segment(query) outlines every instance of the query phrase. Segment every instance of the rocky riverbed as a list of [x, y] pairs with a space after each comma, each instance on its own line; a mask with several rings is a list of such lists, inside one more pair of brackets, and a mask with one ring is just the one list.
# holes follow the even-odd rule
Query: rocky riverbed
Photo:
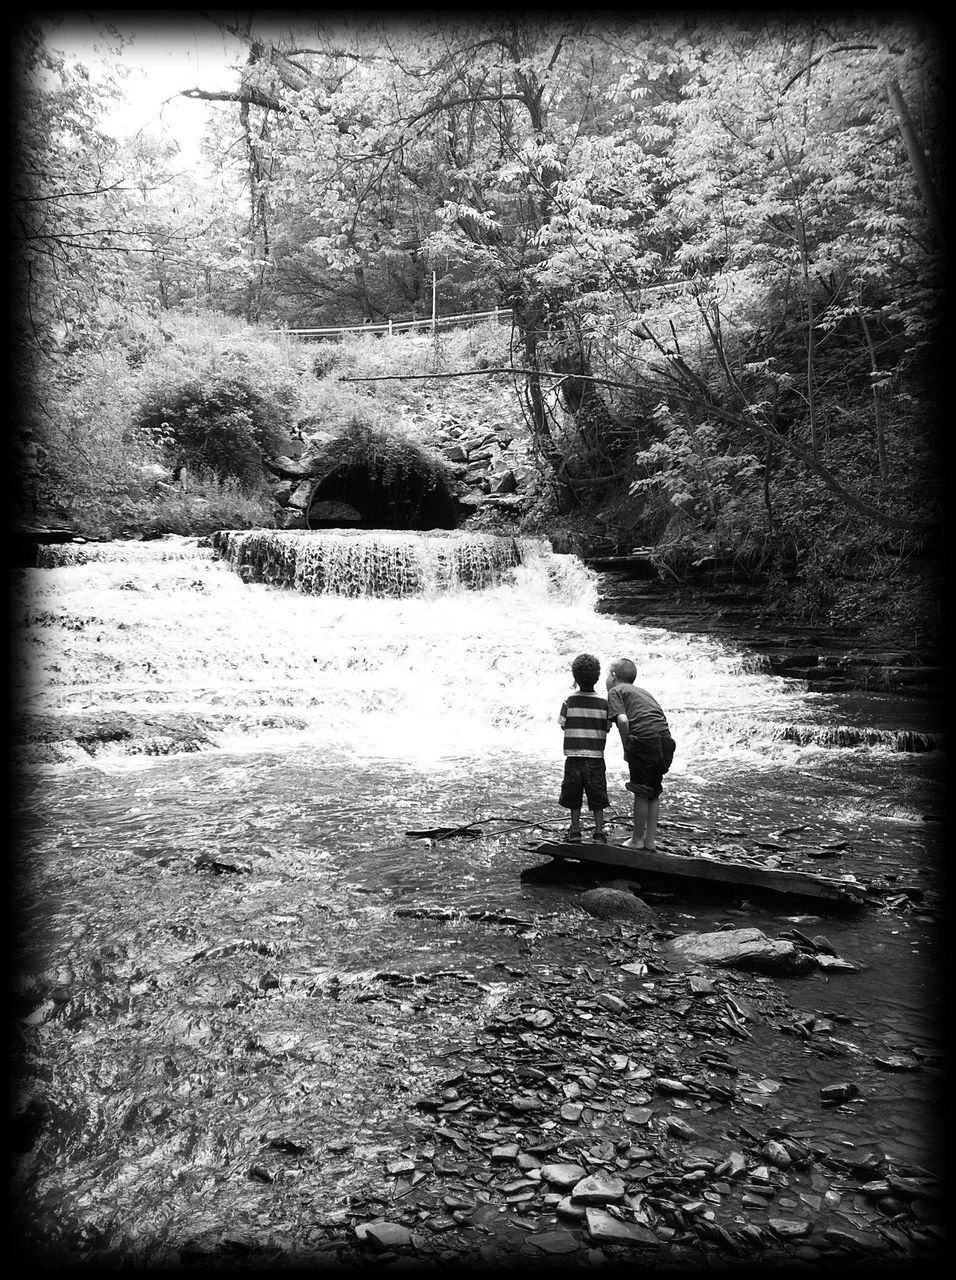
[[[75, 921], [71, 964], [18, 976], [14, 1047], [24, 1065], [44, 1069], [15, 1099], [13, 1188], [26, 1257], [52, 1265], [158, 1266], [179, 1269], [386, 1268], [640, 1265], [646, 1269], [890, 1267], [938, 1259], [944, 1244], [944, 1199], [938, 1172], [869, 1150], [862, 1156], [840, 1132], [869, 1093], [841, 1018], [799, 1015], [774, 975], [839, 961], [825, 938], [796, 930], [755, 950], [754, 930], [730, 911], [717, 948], [713, 935], [674, 935], [622, 882], [584, 892], [580, 900], [592, 923], [548, 933], [531, 917], [482, 911], [471, 924], [508, 940], [522, 963], [497, 963], [498, 980], [483, 983], [455, 969], [336, 970], [334, 962], [358, 912], [346, 902], [311, 901], [269, 882], [270, 913], [256, 917], [255, 867], [226, 856], [185, 863], [173, 855], [154, 867], [110, 865], [124, 892], [103, 895], [115, 942], [104, 947], [97, 920]], [[781, 1042], [827, 1070], [811, 1111], [795, 1112], [787, 1096], [802, 1074], [781, 1064]], [[942, 1062], [916, 1050], [870, 1054], [868, 1073], [940, 1073]], [[394, 913], [441, 929], [456, 913], [408, 906]], [[218, 938], [209, 933], [209, 901], [220, 902], [225, 923]], [[310, 944], [301, 922], [319, 913], [322, 943]], [[156, 917], [156, 881], [163, 881], [165, 906]]]
[[[345, 796], [355, 770], [328, 750], [223, 748], [216, 741], [240, 716], [260, 730], [279, 712], [285, 729], [304, 707], [243, 702], [232, 683], [183, 710], [143, 697], [134, 710], [98, 703], [94, 685], [56, 711], [37, 712], [15, 726], [28, 763], [17, 811], [23, 892], [16, 897], [11, 1148], [15, 1244], [25, 1265], [148, 1269], [386, 1269], [636, 1266], [649, 1269], [930, 1266], [945, 1244], [944, 1152], [928, 1150], [926, 1118], [945, 1105], [935, 1032], [918, 1033], [894, 1005], [912, 994], [893, 967], [932, 967], [940, 903], [920, 887], [937, 881], [939, 859], [913, 830], [936, 811], [922, 800], [923, 759], [840, 782], [845, 811], [839, 836], [803, 809], [806, 797], [830, 797], [829, 761], [799, 774], [796, 811], [723, 775], [702, 794], [673, 787], [660, 837], [668, 847], [803, 860], [825, 854], [875, 882], [885, 872], [867, 936], [760, 913], [743, 901], [716, 912], [686, 912], [642, 890], [595, 909], [594, 886], [569, 881], [524, 892], [524, 857], [514, 830], [471, 844], [461, 824], [501, 791], [500, 757], [475, 762], [464, 799], [461, 775], [408, 772], [409, 792], [395, 809], [402, 774], [394, 758], [363, 760], [361, 796]], [[553, 774], [521, 757], [520, 819], [539, 826]], [[136, 657], [127, 627], [116, 629], [101, 685]], [[427, 818], [459, 834], [411, 844], [400, 828]], [[866, 805], [882, 777], [893, 779], [874, 838]], [[857, 970], [853, 943], [872, 949], [873, 973]], [[764, 962], [785, 953], [789, 969], [753, 968], [755, 945]], [[88, 767], [110, 743], [119, 749], [110, 768]], [[108, 642], [99, 622], [89, 660], [99, 662]], [[167, 757], [142, 769], [136, 755]]]
[[[407, 1255], [423, 1261], [502, 1265], [627, 1263], [652, 1268], [787, 1266], [870, 1265], [932, 1257], [941, 1243], [939, 1185], [923, 1171], [871, 1159], [854, 1162], [829, 1135], [842, 1107], [852, 1107], [860, 1091], [836, 1069], [833, 1083], [821, 1089], [817, 1115], [769, 1124], [763, 1109], [784, 1083], [764, 1074], [745, 1050], [756, 1022], [785, 1027], [793, 1014], [769, 980], [739, 974], [670, 973], [666, 934], [631, 936], [622, 931], [607, 938], [605, 973], [542, 971], [479, 1029], [469, 1049], [451, 1056], [448, 1074], [418, 1099], [407, 1142], [381, 1156], [378, 1183], [358, 1206], [323, 1223], [323, 1249], [334, 1256], [355, 1251], [350, 1232], [372, 1257]], [[792, 1031], [814, 1039], [817, 1053], [826, 1053], [837, 1028], [821, 1025]], [[885, 1061], [886, 1070], [913, 1070], [917, 1062]], [[639, 990], [624, 991], [629, 974], [645, 980]]]

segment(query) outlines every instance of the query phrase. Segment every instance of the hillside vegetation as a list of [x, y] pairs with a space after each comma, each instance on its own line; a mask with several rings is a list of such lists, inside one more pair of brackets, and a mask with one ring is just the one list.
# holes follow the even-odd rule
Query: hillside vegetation
[[[415, 20], [327, 25], [308, 17], [279, 30], [229, 26], [249, 51], [231, 92], [186, 95], [210, 111], [204, 136], [208, 181], [177, 171], [173, 154], [140, 138], [120, 143], [103, 128], [104, 113], [122, 91], [57, 51], [27, 22], [16, 45], [13, 294], [18, 371], [15, 418], [32, 431], [40, 463], [22, 446], [23, 519], [65, 523], [87, 537], [127, 537], [287, 524], [309, 517], [297, 461], [338, 447], [396, 461], [427, 455], [451, 473], [460, 519], [475, 527], [548, 532], [569, 546], [651, 547], [661, 571], [679, 580], [700, 561], [732, 563], [780, 608], [811, 622], [903, 628], [920, 647], [939, 643], [940, 621], [934, 567], [942, 542], [940, 329], [944, 152], [940, 31], [923, 16], [846, 13], [719, 18]], [[441, 314], [503, 306], [510, 322], [426, 335], [298, 341], [282, 329], [426, 316], [437, 297]]]

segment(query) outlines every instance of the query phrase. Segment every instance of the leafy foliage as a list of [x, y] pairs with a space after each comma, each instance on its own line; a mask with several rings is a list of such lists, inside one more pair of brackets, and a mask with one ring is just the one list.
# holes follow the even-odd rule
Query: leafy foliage
[[[892, 507], [899, 519], [919, 522], [919, 508], [848, 486], [825, 458], [827, 444], [854, 420], [839, 403], [848, 386], [867, 389], [872, 400], [854, 430], [875, 435], [881, 484], [889, 475], [885, 446], [903, 379], [920, 377], [938, 318], [937, 257], [930, 191], [940, 172], [940, 72], [931, 24], [895, 17], [812, 17], [732, 23], [720, 18], [600, 26], [574, 21], [410, 23], [398, 30], [369, 25], [251, 43], [242, 93], [256, 92], [262, 128], [254, 154], [270, 168], [261, 208], [277, 237], [311, 224], [298, 256], [359, 289], [365, 316], [393, 311], [375, 284], [383, 260], [410, 255], [434, 268], [444, 297], [463, 273], [516, 310], [515, 351], [528, 369], [526, 409], [539, 449], [567, 503], [580, 503], [600, 476], [618, 477], [630, 433], [641, 473], [658, 419], [644, 412], [632, 423], [632, 393], [671, 412], [726, 425], [717, 451], [733, 456], [803, 457], [840, 498], [853, 491], [860, 515], [877, 522]], [[917, 108], [928, 160], [916, 176], [899, 103]], [[552, 396], [544, 370], [566, 374]]]
[[247, 488], [262, 478], [262, 452], [276, 452], [282, 435], [282, 406], [271, 401], [242, 374], [217, 372], [154, 394], [142, 405], [135, 428], [153, 438], [165, 451], [178, 470], [185, 466], [195, 471], [205, 468], [221, 481], [232, 477]]
[[[204, 190], [178, 181], [175, 207], [152, 195], [169, 170], [163, 153], [120, 148], [99, 129], [98, 112], [116, 88], [94, 88], [77, 67], [32, 39], [23, 41], [23, 95], [20, 280], [44, 343], [24, 408], [62, 473], [82, 469], [63, 460], [64, 437], [87, 452], [90, 478], [103, 459], [75, 424], [90, 410], [132, 449], [169, 462], [158, 408], [176, 409], [174, 435], [198, 464], [253, 483], [256, 450], [297, 420], [320, 434], [358, 420], [394, 432], [400, 421], [421, 431], [427, 382], [345, 382], [346, 377], [511, 366], [546, 488], [533, 514], [544, 523], [611, 509], [618, 536], [670, 548], [746, 543], [768, 563], [795, 555], [810, 569], [860, 542], [931, 540], [941, 507], [938, 360], [942, 234], [936, 194], [944, 180], [940, 33], [926, 15], [809, 13], [734, 19], [719, 15], [640, 16], [626, 22], [541, 17], [324, 24], [299, 15], [279, 36], [246, 24], [248, 54], [231, 104], [217, 99], [209, 142], [217, 179]], [[306, 348], [306, 367], [281, 340], [298, 404], [283, 402], [269, 355], [250, 381], [238, 358], [160, 370], [173, 315], [222, 313], [273, 326], [429, 315], [433, 275], [441, 312], [506, 303], [515, 316], [506, 351], [495, 332], [486, 351], [456, 346], [451, 336], [393, 345], [370, 337]], [[120, 373], [115, 406], [91, 393], [91, 372], [105, 347], [121, 347], [136, 384]], [[273, 352], [270, 336], [233, 332], [233, 346]], [[153, 435], [123, 435], [145, 405]], [[108, 227], [105, 245], [85, 234], [93, 224]]]

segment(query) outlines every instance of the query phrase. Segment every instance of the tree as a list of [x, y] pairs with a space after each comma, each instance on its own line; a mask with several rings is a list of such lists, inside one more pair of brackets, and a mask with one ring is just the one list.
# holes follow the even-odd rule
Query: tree
[[[886, 95], [873, 95], [873, 83], [903, 82], [929, 122], [938, 121], [938, 53], [929, 31], [914, 23], [887, 22], [863, 29], [828, 18], [725, 31], [718, 28], [686, 45], [682, 59], [687, 69], [679, 101], [656, 114], [674, 136], [667, 156], [677, 178], [654, 221], [659, 231], [680, 232], [680, 250], [671, 275], [682, 283], [696, 307], [702, 349], [697, 361], [645, 313], [643, 329], [666, 401], [694, 420], [724, 422], [729, 450], [764, 459], [765, 485], [776, 456], [795, 458], [851, 509], [884, 527], [928, 532], [933, 520], [933, 494], [913, 460], [932, 452], [930, 435], [914, 450], [911, 396], [930, 370], [939, 315], [938, 258], [930, 210], [921, 201]], [[666, 303], [658, 315], [673, 325]]]
[[926, 529], [928, 438], [917, 407], [938, 321], [938, 197], [941, 185], [940, 68], [932, 24], [890, 15], [816, 15], [734, 21], [691, 14], [668, 19], [506, 18], [292, 25], [268, 39], [250, 17], [238, 28], [249, 48], [240, 83], [234, 92], [186, 95], [223, 102], [218, 141], [243, 144], [245, 206], [231, 213], [227, 197], [188, 201], [202, 231], [184, 246], [179, 225], [150, 202], [144, 246], [163, 305], [185, 305], [189, 294], [253, 321], [295, 322], [300, 316], [373, 319], [420, 304], [434, 270], [448, 296], [511, 306], [515, 317], [511, 365], [540, 457], [563, 510], [631, 479], [635, 498], [683, 493], [688, 487], [667, 482], [686, 467], [735, 493], [733, 503], [717, 502], [715, 490], [677, 512], [687, 524], [732, 511], [741, 528], [779, 528], [776, 488], [809, 479], [867, 522], [916, 531]]
[[129, 273], [129, 253], [147, 246], [142, 227], [131, 211], [135, 198], [118, 144], [99, 127], [106, 101], [115, 100], [121, 91], [113, 79], [95, 84], [84, 67], [45, 47], [38, 29], [27, 25], [14, 48], [16, 62], [13, 77], [14, 162], [10, 173], [13, 241], [12, 282], [14, 312], [22, 322], [17, 335], [31, 353], [45, 355], [94, 342], [99, 325], [108, 324], [117, 313], [139, 307], [144, 297], [142, 275]]
[[355, 298], [366, 320], [377, 311], [369, 287], [369, 272], [399, 261], [411, 266], [408, 291], [415, 297], [424, 261], [467, 264], [474, 278], [485, 280], [491, 299], [514, 308], [517, 345], [525, 375], [523, 391], [535, 439], [564, 492], [573, 484], [571, 447], [557, 436], [559, 425], [539, 373], [555, 355], [568, 375], [560, 393], [584, 450], [576, 470], [592, 474], [595, 449], [606, 451], [615, 423], [590, 382], [574, 378], [590, 371], [589, 358], [568, 302], [580, 281], [554, 270], [556, 197], [587, 115], [595, 119], [585, 87], [594, 74], [594, 58], [580, 55], [584, 24], [500, 21], [483, 24], [464, 22], [316, 33], [316, 39], [270, 46], [250, 35], [250, 58], [237, 100], [243, 118], [261, 112], [260, 137], [268, 130], [272, 219], [283, 208], [315, 227], [307, 245], [323, 268], [352, 279]]

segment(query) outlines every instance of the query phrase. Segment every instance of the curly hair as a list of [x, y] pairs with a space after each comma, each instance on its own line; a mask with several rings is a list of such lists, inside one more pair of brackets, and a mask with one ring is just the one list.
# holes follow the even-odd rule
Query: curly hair
[[575, 682], [579, 688], [587, 690], [593, 689], [600, 676], [601, 669], [599, 660], [595, 656], [586, 653], [576, 656], [571, 665], [571, 669]]

